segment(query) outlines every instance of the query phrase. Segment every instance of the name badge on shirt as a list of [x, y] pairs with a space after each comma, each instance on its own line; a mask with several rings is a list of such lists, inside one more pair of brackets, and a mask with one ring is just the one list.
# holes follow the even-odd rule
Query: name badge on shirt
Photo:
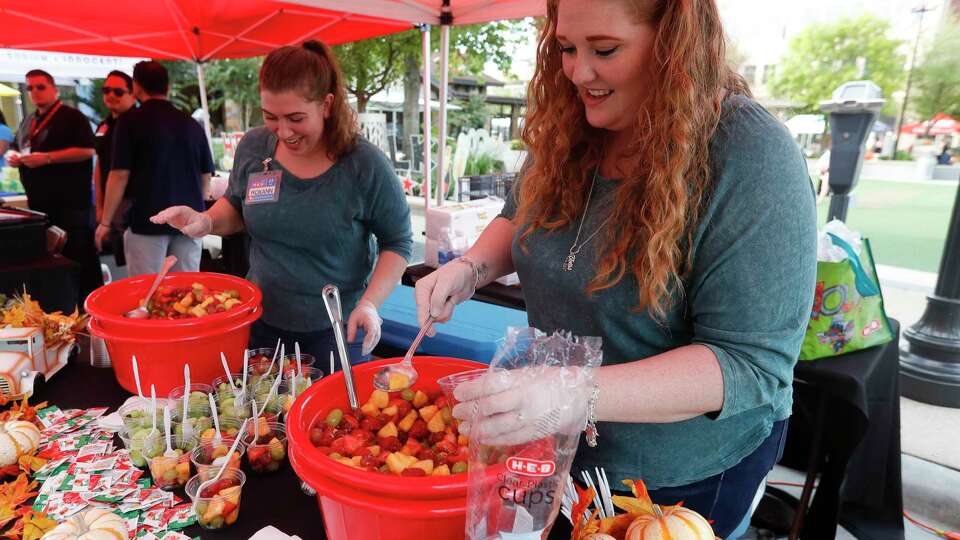
[[279, 198], [281, 178], [281, 171], [263, 171], [249, 175], [245, 200], [245, 204], [250, 205], [277, 202]]

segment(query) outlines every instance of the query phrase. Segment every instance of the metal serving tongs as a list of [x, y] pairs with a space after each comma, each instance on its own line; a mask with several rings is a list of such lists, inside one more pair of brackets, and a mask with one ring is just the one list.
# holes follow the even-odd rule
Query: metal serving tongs
[[346, 346], [346, 340], [344, 335], [340, 297], [338, 288], [334, 285], [328, 284], [322, 288], [322, 296], [334, 333], [350, 405], [353, 410], [359, 409], [359, 405], [352, 376], [352, 370]]

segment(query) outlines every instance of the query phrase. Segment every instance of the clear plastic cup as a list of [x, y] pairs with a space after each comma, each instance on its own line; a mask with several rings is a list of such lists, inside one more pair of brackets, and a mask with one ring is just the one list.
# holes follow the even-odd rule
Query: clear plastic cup
[[[285, 377], [289, 377], [297, 368], [296, 353], [292, 354], [288, 354], [284, 356], [282, 369]], [[301, 359], [300, 364], [302, 368], [314, 367], [316, 363], [316, 359], [313, 355], [305, 353], [301, 353]]]
[[228, 391], [217, 396], [217, 407], [221, 422], [225, 419], [229, 419], [241, 421], [244, 419], [249, 418], [252, 414], [249, 395], [245, 394], [241, 394], [237, 397]]
[[[133, 432], [141, 428], [151, 428], [153, 421], [151, 411], [151, 407], [149, 399], [144, 400], [132, 399], [119, 408], [118, 412], [126, 429]], [[157, 426], [162, 427], [163, 420], [162, 407], [158, 402], [157, 409]]]
[[[302, 367], [302, 374], [296, 374], [297, 388], [296, 395], [300, 396], [313, 384], [317, 382], [323, 377], [323, 373], [320, 369], [313, 367]], [[279, 393], [292, 393], [294, 374], [295, 370], [285, 375], [285, 379], [280, 388]]]
[[[241, 421], [234, 419], [219, 418], [221, 438], [234, 437], [238, 437], [240, 434]], [[215, 427], [211, 427], [200, 433], [198, 444], [205, 444], [210, 442], [214, 439], [216, 432]]]
[[226, 396], [235, 396], [240, 394], [240, 388], [242, 384], [242, 373], [232, 373], [231, 376], [234, 382], [234, 387], [231, 388], [230, 383], [230, 379], [225, 375], [218, 377], [213, 380], [212, 386], [215, 393], [215, 397], [218, 401]]
[[259, 438], [255, 438], [252, 423], [248, 425], [240, 442], [246, 446], [246, 454], [247, 462], [253, 472], [262, 473], [277, 472], [286, 460], [287, 444], [285, 429], [283, 424], [276, 422], [261, 422], [259, 426]]
[[[221, 464], [221, 460], [227, 455], [236, 437], [223, 437], [219, 443], [212, 442], [201, 443], [191, 451], [190, 460], [198, 474], [202, 476], [207, 475], [209, 470], [212, 469], [214, 474]], [[242, 442], [237, 446], [236, 450], [229, 460], [226, 470], [239, 469], [241, 464], [242, 457], [245, 451], [245, 447]]]
[[164, 453], [166, 449], [165, 440], [163, 450], [159, 455], [149, 460], [149, 469], [155, 485], [159, 488], [168, 491], [183, 487], [190, 477], [190, 453], [197, 443], [197, 436], [185, 437], [179, 436], [171, 438], [171, 446], [178, 453], [177, 457], [166, 457]]
[[134, 465], [143, 469], [147, 469], [150, 459], [159, 455], [165, 450], [165, 445], [162, 432], [158, 430], [153, 432], [149, 426], [145, 428], [138, 428], [132, 432], [125, 429], [121, 430], [118, 434], [124, 446], [129, 452], [130, 458]]
[[491, 371], [488, 367], [454, 373], [440, 378], [436, 381], [441, 388], [451, 408], [459, 402], [454, 395], [454, 389], [459, 385], [465, 382], [473, 381], [487, 374], [492, 372], [496, 373], [506, 371], [501, 369]]
[[256, 402], [258, 409], [271, 414], [278, 415], [283, 412], [283, 406], [285, 395], [281, 390], [285, 382], [281, 382], [276, 392], [268, 401], [267, 398], [276, 379], [265, 379], [261, 381], [251, 389], [252, 393], [251, 396]]
[[[191, 384], [191, 394], [188, 400], [188, 417], [192, 418], [209, 417], [211, 413], [210, 408], [209, 401], [207, 396], [213, 392], [213, 386], [206, 384], [199, 383], [195, 384]], [[183, 404], [183, 396], [185, 387], [182, 385], [172, 389], [168, 396], [171, 412], [182, 416]]]
[[241, 493], [246, 480], [244, 472], [238, 469], [226, 469], [218, 480], [209, 485], [200, 494], [198, 491], [202, 483], [216, 474], [217, 468], [212, 468], [205, 474], [199, 474], [189, 479], [185, 488], [186, 493], [196, 504], [196, 514], [200, 527], [211, 530], [221, 529], [231, 525], [237, 520], [239, 510]]

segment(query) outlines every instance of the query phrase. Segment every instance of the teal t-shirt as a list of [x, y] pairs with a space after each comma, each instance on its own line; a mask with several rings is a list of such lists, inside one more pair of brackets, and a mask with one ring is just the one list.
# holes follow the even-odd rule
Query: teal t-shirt
[[[588, 296], [584, 291], [593, 275], [603, 231], [578, 253], [572, 272], [560, 269], [574, 240], [579, 220], [557, 232], [535, 231], [525, 240], [526, 253], [519, 247], [519, 227], [511, 254], [523, 287], [530, 325], [548, 332], [561, 329], [585, 336], [602, 337], [604, 366], [644, 359], [692, 343], [708, 346], [718, 358], [724, 380], [724, 404], [719, 414], [660, 424], [599, 423], [599, 447], [580, 445], [574, 467], [605, 467], [615, 487], [624, 479], [643, 479], [650, 488], [685, 485], [721, 473], [752, 453], [771, 432], [772, 424], [791, 414], [793, 372], [813, 301], [816, 270], [816, 219], [814, 195], [801, 152], [784, 127], [757, 103], [742, 96], [726, 100], [718, 129], [710, 143], [710, 159], [715, 181], [692, 240], [693, 269], [684, 280], [685, 295], [676, 297], [665, 323], [658, 323], [647, 312], [637, 312], [637, 283], [630, 273], [614, 287]], [[581, 233], [581, 243], [607, 219], [618, 181], [598, 178]], [[514, 218], [516, 201], [510, 197], [501, 217]], [[643, 379], [634, 382], [638, 395], [645, 391]]]
[[409, 260], [412, 250], [410, 211], [399, 181], [383, 153], [361, 137], [354, 149], [340, 158], [328, 171], [315, 178], [303, 179], [294, 176], [275, 160], [269, 163], [269, 169], [282, 171], [278, 202], [247, 205], [245, 198], [249, 174], [263, 171], [263, 159], [273, 156], [277, 138], [268, 129], [261, 127], [248, 131], [238, 146], [225, 197], [242, 215], [250, 241], [248, 278], [263, 291], [263, 322], [288, 331], [306, 332], [330, 329], [330, 324], [321, 295], [324, 284], [333, 283], [339, 288], [344, 319], [349, 316], [366, 287], [379, 252], [392, 251]]

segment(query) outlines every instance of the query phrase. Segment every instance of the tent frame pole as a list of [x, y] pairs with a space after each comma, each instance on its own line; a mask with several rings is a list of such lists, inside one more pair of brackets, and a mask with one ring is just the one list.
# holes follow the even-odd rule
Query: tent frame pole
[[438, 186], [436, 203], [438, 207], [442, 206], [445, 199], [447, 190], [445, 168], [445, 144], [447, 136], [447, 110], [448, 92], [450, 27], [447, 23], [441, 26], [440, 49], [441, 56], [440, 63], [439, 113], [439, 137], [437, 154]]
[[430, 101], [432, 80], [431, 79], [431, 25], [424, 24], [420, 26], [422, 41], [422, 54], [423, 72], [422, 76], [423, 100], [423, 123], [422, 127], [423, 149], [423, 179], [424, 211], [428, 209], [430, 204], [431, 184], [431, 130], [432, 126]]
[[203, 124], [208, 146], [213, 156], [213, 146], [209, 108], [205, 79], [205, 73], [202, 61], [195, 61], [196, 67], [201, 105], [203, 112]]

